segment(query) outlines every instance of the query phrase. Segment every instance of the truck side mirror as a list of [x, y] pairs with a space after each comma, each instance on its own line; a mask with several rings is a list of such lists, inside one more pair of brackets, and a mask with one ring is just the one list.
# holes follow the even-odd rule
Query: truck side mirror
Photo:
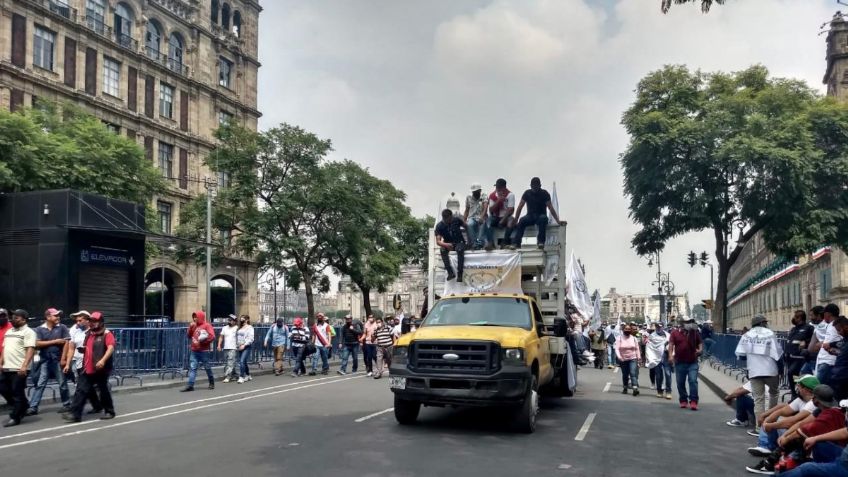
[[554, 325], [553, 329], [555, 337], [563, 338], [567, 337], [568, 333], [568, 324], [566, 318], [554, 318]]

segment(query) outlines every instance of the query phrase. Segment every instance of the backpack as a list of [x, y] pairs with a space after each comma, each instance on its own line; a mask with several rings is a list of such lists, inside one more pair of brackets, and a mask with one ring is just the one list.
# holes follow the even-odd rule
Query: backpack
[[616, 337], [614, 333], [610, 333], [608, 337], [606, 339], [607, 343], [611, 345], [614, 345], [616, 340]]

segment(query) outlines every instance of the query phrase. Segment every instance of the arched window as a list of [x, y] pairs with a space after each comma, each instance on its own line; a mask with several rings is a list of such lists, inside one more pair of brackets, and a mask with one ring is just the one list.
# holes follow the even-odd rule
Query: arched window
[[150, 58], [158, 59], [160, 55], [161, 29], [154, 20], [150, 20], [147, 24], [145, 43], [147, 54]]
[[229, 4], [224, 3], [222, 8], [221, 17], [221, 24], [225, 31], [229, 30], [230, 26], [230, 22], [231, 10]]
[[114, 20], [114, 29], [116, 41], [122, 46], [126, 48], [132, 48], [132, 30], [133, 14], [129, 7], [124, 3], [120, 3], [115, 7]]
[[242, 20], [241, 16], [240, 11], [235, 11], [233, 14], [233, 26], [232, 31], [236, 37], [241, 37], [242, 29]]
[[177, 33], [172, 33], [169, 38], [168, 61], [168, 65], [171, 70], [181, 72], [183, 61], [184, 44], [181, 36]]
[[211, 23], [215, 26], [218, 22], [220, 6], [219, 4], [219, 0], [212, 0], [211, 3]]

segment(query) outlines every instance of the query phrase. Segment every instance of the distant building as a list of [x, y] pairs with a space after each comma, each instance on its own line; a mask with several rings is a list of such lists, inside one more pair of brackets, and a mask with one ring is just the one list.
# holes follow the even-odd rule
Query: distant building
[[[660, 313], [660, 300], [658, 295], [626, 293], [619, 293], [616, 288], [611, 288], [609, 292], [601, 298], [601, 308], [602, 318], [608, 321], [617, 321], [620, 315], [622, 321], [628, 322], [632, 321], [643, 322], [647, 319], [653, 322], [669, 316], [689, 315], [689, 307], [688, 294], [675, 295], [671, 301], [671, 310], [664, 313]], [[662, 298], [667, 303], [667, 297]]]
[[703, 304], [695, 304], [692, 308], [692, 316], [697, 322], [701, 322], [705, 321], [709, 319], [709, 312]]
[[[370, 301], [372, 310], [378, 310], [384, 314], [391, 314], [395, 313], [393, 306], [395, 294], [400, 297], [403, 311], [408, 315], [419, 316], [424, 298], [423, 290], [427, 285], [427, 273], [419, 266], [411, 266], [403, 266], [399, 278], [389, 286], [386, 293], [370, 292]], [[338, 310], [350, 310], [354, 318], [365, 318], [365, 313], [362, 294], [351, 281], [348, 277], [343, 277], [339, 284], [339, 288], [336, 298], [336, 305]]]

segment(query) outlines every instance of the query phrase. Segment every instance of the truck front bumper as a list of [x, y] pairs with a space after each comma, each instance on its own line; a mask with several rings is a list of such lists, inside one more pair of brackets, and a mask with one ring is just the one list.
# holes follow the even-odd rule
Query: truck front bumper
[[522, 366], [505, 366], [499, 371], [489, 376], [453, 374], [430, 374], [416, 373], [404, 365], [390, 367], [391, 378], [406, 378], [405, 389], [392, 389], [396, 396], [401, 399], [421, 402], [426, 405], [491, 406], [520, 404], [525, 398], [531, 375], [530, 370]]

